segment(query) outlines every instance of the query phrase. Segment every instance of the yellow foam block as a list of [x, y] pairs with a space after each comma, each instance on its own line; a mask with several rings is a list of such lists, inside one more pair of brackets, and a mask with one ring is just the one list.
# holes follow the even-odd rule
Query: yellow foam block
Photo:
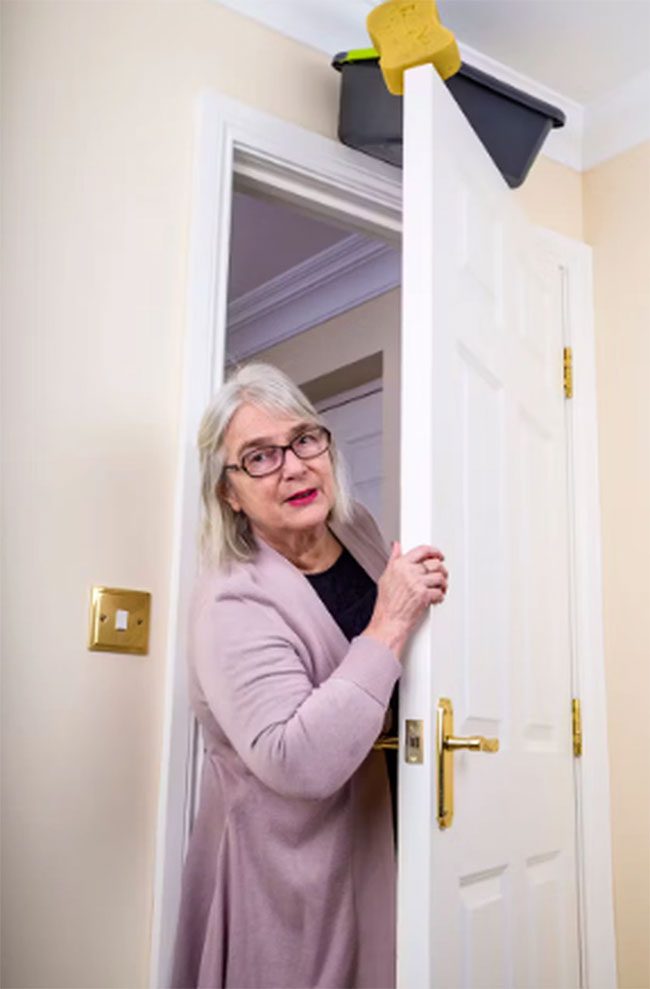
[[387, 0], [368, 14], [367, 28], [373, 43], [380, 55], [380, 65], [387, 88], [393, 95], [403, 95], [403, 77], [406, 69], [426, 63], [432, 63], [443, 80], [455, 74], [461, 67], [460, 53], [453, 33], [440, 23], [435, 0]]

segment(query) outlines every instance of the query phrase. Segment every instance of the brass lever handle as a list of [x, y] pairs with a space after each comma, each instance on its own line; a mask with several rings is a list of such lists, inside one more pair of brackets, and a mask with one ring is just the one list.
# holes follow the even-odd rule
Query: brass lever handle
[[473, 751], [497, 752], [499, 748], [499, 738], [487, 738], [483, 736], [454, 736], [453, 707], [451, 700], [447, 698], [440, 698], [437, 707], [436, 734], [436, 754], [438, 766], [438, 822], [441, 829], [449, 828], [453, 822], [454, 804], [454, 752], [461, 749]]
[[443, 745], [446, 750], [452, 750], [467, 749], [475, 751], [495, 752], [499, 750], [499, 742], [498, 738], [487, 738], [483, 736], [476, 736], [460, 737], [448, 735], [443, 739]]
[[380, 736], [380, 738], [374, 743], [373, 748], [375, 750], [399, 750], [399, 736]]

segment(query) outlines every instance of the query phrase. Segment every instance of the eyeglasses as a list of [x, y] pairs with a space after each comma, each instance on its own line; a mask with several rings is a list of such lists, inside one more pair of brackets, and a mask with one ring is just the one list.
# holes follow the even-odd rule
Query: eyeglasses
[[331, 432], [323, 426], [316, 426], [301, 433], [288, 444], [284, 445], [273, 445], [258, 448], [244, 454], [239, 465], [233, 464], [224, 466], [224, 471], [243, 471], [251, 477], [263, 477], [280, 469], [284, 463], [286, 452], [289, 448], [300, 460], [307, 460], [315, 458], [329, 449], [331, 442]]

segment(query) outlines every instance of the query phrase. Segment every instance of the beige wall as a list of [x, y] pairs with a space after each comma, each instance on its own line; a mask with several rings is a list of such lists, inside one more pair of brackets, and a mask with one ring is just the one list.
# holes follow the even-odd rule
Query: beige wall
[[522, 186], [513, 193], [516, 200], [533, 223], [577, 240], [583, 240], [582, 174], [568, 167], [544, 157], [538, 157]]
[[[195, 95], [206, 84], [247, 103], [334, 137], [338, 81], [324, 56], [279, 37], [207, 0], [110, 0], [83, 2], [15, 0], [2, 4], [3, 124], [4, 298], [4, 524], [3, 965], [2, 984], [11, 987], [133, 987], [146, 985], [176, 456]], [[151, 652], [146, 658], [87, 653], [85, 643], [89, 588], [97, 582], [150, 589], [154, 595]], [[581, 180], [573, 172], [540, 159], [518, 196], [535, 220], [579, 238], [582, 228]], [[626, 596], [609, 573], [610, 609], [620, 600], [626, 622], [608, 617], [610, 691], [621, 690], [616, 676], [635, 625]], [[621, 951], [635, 935], [627, 884], [617, 878]], [[621, 507], [603, 490], [611, 571]], [[600, 361], [603, 394], [627, 388], [608, 380], [610, 364]], [[619, 731], [640, 728], [627, 709]], [[609, 319], [598, 332], [613, 343], [613, 329]]]
[[602, 513], [604, 625], [610, 747], [614, 884], [620, 989], [639, 989], [650, 986], [650, 952], [648, 941], [650, 926], [650, 720], [648, 712], [650, 692], [650, 141], [588, 172], [584, 177], [585, 240], [593, 246], [599, 429], [600, 483]]
[[[204, 85], [333, 137], [338, 79], [323, 57], [205, 0], [173, 2], [19, 0], [2, 5], [3, 118], [4, 304], [5, 577], [4, 581], [3, 958], [3, 987], [133, 987], [146, 985], [176, 459], [195, 96]], [[85, 651], [89, 589], [95, 583], [148, 589], [154, 594], [151, 652], [146, 658]]]

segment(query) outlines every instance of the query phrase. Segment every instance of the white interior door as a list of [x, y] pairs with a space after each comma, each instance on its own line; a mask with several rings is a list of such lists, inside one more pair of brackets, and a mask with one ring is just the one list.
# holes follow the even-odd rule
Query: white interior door
[[[431, 65], [407, 72], [404, 132], [404, 176], [401, 535], [406, 547], [427, 541], [443, 549], [451, 578], [446, 602], [431, 612], [412, 644], [401, 686], [401, 717], [424, 721], [424, 762], [400, 765], [398, 984], [401, 989], [496, 989], [502, 987], [559, 989], [580, 986], [571, 705], [571, 665], [561, 308], [557, 267], [548, 264], [503, 181]], [[436, 703], [449, 697], [455, 710], [454, 735], [499, 738], [499, 752], [459, 751], [454, 754], [454, 817], [451, 826], [441, 830], [437, 818]]]
[[317, 407], [332, 430], [341, 449], [349, 470], [354, 497], [370, 511], [375, 519], [382, 520], [382, 381], [378, 380], [363, 388], [338, 395], [318, 403]]

